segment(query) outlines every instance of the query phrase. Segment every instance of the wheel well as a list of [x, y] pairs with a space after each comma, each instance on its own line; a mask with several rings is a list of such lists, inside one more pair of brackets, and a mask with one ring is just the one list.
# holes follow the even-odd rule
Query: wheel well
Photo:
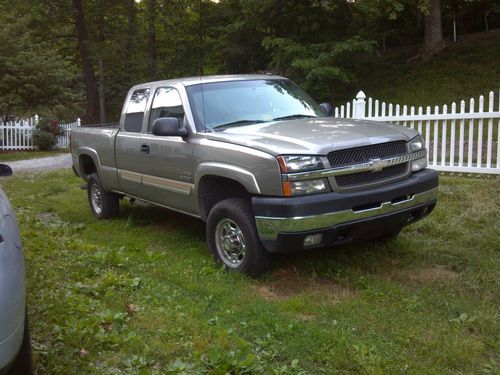
[[251, 195], [242, 184], [234, 180], [228, 178], [216, 176], [205, 176], [200, 179], [198, 188], [199, 208], [200, 217], [204, 220], [206, 220], [211, 209], [220, 201], [230, 198], [239, 198], [250, 199]]
[[96, 165], [93, 160], [89, 155], [81, 155], [79, 159], [80, 172], [83, 173], [83, 178], [87, 178], [90, 174], [97, 172], [97, 168]]

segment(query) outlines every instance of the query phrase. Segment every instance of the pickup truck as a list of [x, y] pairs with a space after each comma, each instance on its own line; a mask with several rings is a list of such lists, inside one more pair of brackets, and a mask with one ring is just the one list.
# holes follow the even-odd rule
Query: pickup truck
[[436, 206], [438, 191], [438, 174], [427, 168], [427, 154], [422, 137], [417, 131], [398, 125], [332, 117], [332, 106], [324, 103], [319, 105], [297, 85], [283, 77], [265, 74], [183, 78], [141, 84], [131, 88], [125, 100], [119, 124], [74, 128], [70, 140], [74, 172], [85, 180], [90, 209], [97, 218], [104, 219], [118, 215], [121, 198], [139, 199], [205, 220], [208, 246], [217, 261], [229, 270], [255, 276], [270, 269], [269, 253], [282, 253], [341, 244], [353, 240], [388, 239], [397, 235], [403, 227], [425, 217]]

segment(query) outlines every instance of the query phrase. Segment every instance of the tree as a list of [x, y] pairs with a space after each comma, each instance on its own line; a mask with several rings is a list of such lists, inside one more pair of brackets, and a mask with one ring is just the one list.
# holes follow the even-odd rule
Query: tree
[[36, 113], [42, 113], [56, 117], [71, 118], [80, 111], [79, 102], [82, 98], [78, 81], [77, 71], [72, 64], [71, 60], [60, 55], [58, 50], [50, 42], [39, 37], [38, 30], [32, 26], [41, 16], [38, 9], [31, 13], [18, 8], [17, 4], [1, 2], [0, 7], [0, 115], [32, 116]]
[[85, 21], [85, 16], [81, 0], [73, 0], [74, 22], [77, 33], [77, 42], [83, 70], [83, 75], [85, 87], [86, 99], [86, 113], [84, 117], [84, 122], [91, 123], [95, 123], [99, 122], [99, 99], [93, 65], [91, 60], [91, 56], [88, 47], [88, 36], [87, 27]]
[[424, 36], [423, 51], [425, 56], [429, 56], [434, 54], [444, 47], [443, 33], [442, 28], [441, 0], [427, 0], [427, 2], [423, 4], [424, 16]]
[[149, 65], [148, 76], [150, 80], [155, 80], [157, 76], [157, 63], [156, 40], [156, 0], [147, 0], [147, 14], [148, 34], [147, 41], [148, 49]]

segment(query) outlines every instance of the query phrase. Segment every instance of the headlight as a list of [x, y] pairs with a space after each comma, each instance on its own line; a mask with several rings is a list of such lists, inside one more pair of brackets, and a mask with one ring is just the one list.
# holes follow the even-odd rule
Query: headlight
[[424, 140], [423, 136], [419, 134], [419, 135], [414, 138], [409, 142], [410, 144], [410, 152], [413, 152], [418, 151], [424, 148]]
[[282, 173], [287, 173], [300, 172], [320, 169], [324, 168], [323, 164], [319, 156], [304, 156], [298, 155], [296, 156], [279, 156], [278, 160]]
[[294, 196], [299, 195], [320, 193], [330, 191], [328, 183], [325, 179], [316, 179], [312, 180], [295, 181], [291, 182], [287, 181], [283, 182], [283, 194], [286, 196]]

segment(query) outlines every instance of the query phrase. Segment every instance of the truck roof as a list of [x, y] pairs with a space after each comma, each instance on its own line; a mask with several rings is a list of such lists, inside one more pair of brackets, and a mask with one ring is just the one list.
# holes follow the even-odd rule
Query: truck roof
[[204, 83], [224, 82], [229, 81], [247, 80], [270, 79], [286, 79], [285, 77], [269, 74], [243, 74], [239, 75], [221, 75], [199, 76], [179, 78], [157, 81], [149, 82], [133, 86], [132, 89], [142, 88], [154, 86], [170, 85], [179, 83], [185, 86], [189, 86]]

